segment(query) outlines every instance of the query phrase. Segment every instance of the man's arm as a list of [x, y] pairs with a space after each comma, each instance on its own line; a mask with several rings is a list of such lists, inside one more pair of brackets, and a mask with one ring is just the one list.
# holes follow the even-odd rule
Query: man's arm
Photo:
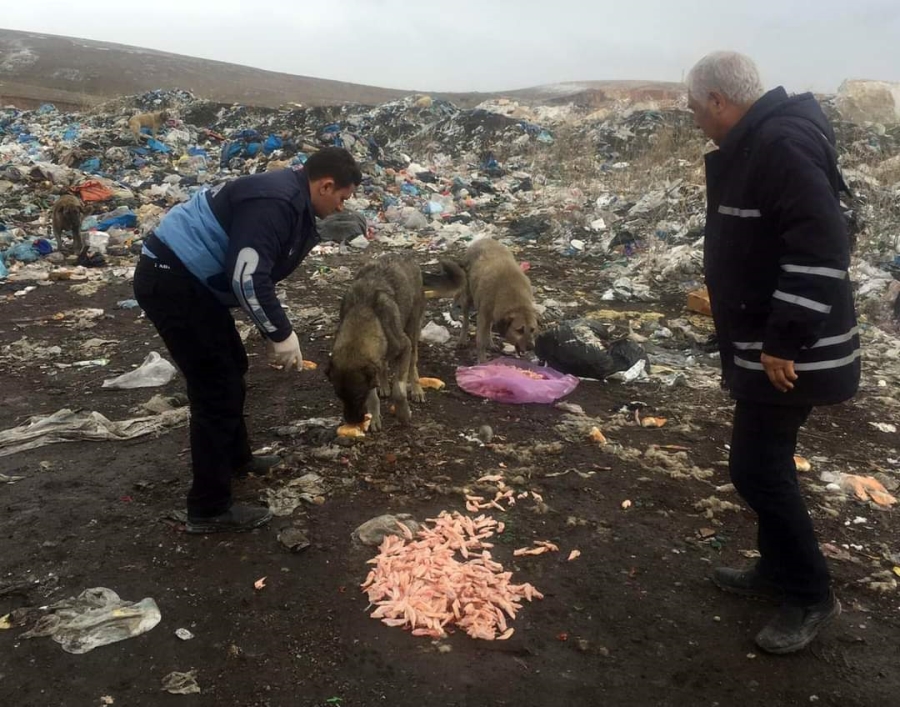
[[290, 237], [292, 225], [292, 210], [288, 203], [273, 199], [253, 199], [239, 204], [235, 209], [229, 236], [230, 241], [226, 264], [226, 272], [231, 278], [232, 289], [240, 304], [266, 338], [274, 342], [282, 342], [292, 334], [292, 327], [277, 298], [271, 272], [276, 261], [283, 256], [282, 251]]
[[770, 146], [763, 171], [764, 214], [772, 219], [783, 243], [778, 284], [772, 298], [772, 310], [767, 324], [763, 352], [770, 358], [793, 362], [802, 347], [811, 345], [819, 338], [840, 290], [836, 285], [848, 277], [849, 257], [849, 241], [839, 203], [829, 178], [831, 167], [822, 137], [822, 144], [801, 139], [783, 139]]

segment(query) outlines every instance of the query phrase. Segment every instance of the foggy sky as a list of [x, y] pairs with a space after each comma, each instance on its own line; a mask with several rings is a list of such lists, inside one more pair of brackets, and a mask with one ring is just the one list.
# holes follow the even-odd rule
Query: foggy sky
[[560, 0], [537, 2], [529, 0], [318, 0], [269, 0], [265, 3], [236, 0], [93, 0], [87, 4], [47, 0], [4, 0], [0, 23], [5, 28], [57, 34], [127, 44], [303, 75], [400, 89], [442, 91], [497, 91], [565, 81], [627, 79], [680, 81], [692, 64], [709, 50], [734, 49], [755, 57], [768, 87], [783, 83], [790, 90], [834, 91], [844, 78], [869, 78], [900, 81], [900, 2], [896, 0], [670, 0]]

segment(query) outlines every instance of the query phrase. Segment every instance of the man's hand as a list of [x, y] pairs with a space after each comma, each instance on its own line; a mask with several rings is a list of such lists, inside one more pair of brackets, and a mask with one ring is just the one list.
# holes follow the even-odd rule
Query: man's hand
[[798, 377], [794, 370], [794, 361], [782, 359], [762, 353], [760, 360], [769, 379], [773, 386], [781, 392], [788, 392], [794, 388], [793, 383]]
[[281, 369], [286, 371], [292, 369], [301, 370], [303, 361], [298, 338], [294, 331], [284, 341], [278, 342], [268, 341], [268, 356], [270, 364]]

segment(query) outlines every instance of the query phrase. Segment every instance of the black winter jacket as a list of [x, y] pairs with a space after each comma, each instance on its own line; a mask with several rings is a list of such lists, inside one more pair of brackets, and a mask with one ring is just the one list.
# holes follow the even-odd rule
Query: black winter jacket
[[[811, 93], [789, 97], [782, 87], [766, 93], [728, 134], [719, 149], [707, 155], [707, 220], [705, 238], [705, 274], [719, 342], [724, 383], [736, 400], [793, 405], [821, 405], [842, 402], [856, 394], [860, 373], [860, 346], [848, 267], [850, 262], [848, 233], [838, 196], [842, 181], [837, 165], [834, 132]], [[794, 361], [798, 379], [792, 392], [781, 393], [771, 385], [760, 362], [760, 352]]]

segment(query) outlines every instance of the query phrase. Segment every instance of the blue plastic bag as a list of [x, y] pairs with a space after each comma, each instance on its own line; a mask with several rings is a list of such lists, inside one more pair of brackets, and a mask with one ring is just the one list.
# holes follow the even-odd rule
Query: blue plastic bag
[[269, 135], [265, 142], [264, 147], [265, 154], [269, 154], [283, 147], [283, 142], [281, 138], [275, 135]]
[[113, 227], [123, 229], [134, 228], [137, 224], [137, 215], [131, 212], [130, 212], [104, 220], [96, 225], [96, 229], [100, 231], [106, 231]]
[[8, 275], [8, 270], [1, 253], [0, 256], [0, 280], [5, 280]]
[[95, 157], [84, 161], [80, 167], [81, 170], [88, 173], [97, 173], [100, 169], [100, 159]]
[[414, 185], [409, 183], [405, 183], [401, 185], [401, 192], [408, 195], [415, 196], [419, 195], [419, 189]]
[[152, 150], [156, 152], [163, 153], [170, 153], [170, 148], [166, 145], [155, 139], [150, 138], [147, 143], [148, 147]]
[[9, 248], [4, 254], [7, 259], [12, 258], [19, 262], [28, 263], [37, 261], [39, 257], [39, 253], [34, 247], [32, 241], [24, 241], [16, 244]]
[[258, 142], [252, 142], [247, 144], [245, 150], [248, 156], [252, 157], [259, 153], [260, 149], [262, 148], [262, 144]]

